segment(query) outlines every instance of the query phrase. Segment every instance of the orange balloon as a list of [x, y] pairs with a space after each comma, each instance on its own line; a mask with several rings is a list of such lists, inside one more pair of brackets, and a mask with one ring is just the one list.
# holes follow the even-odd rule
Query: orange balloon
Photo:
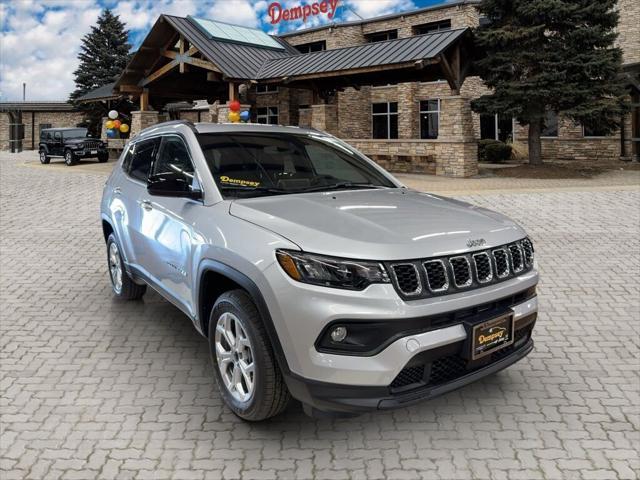
[[119, 129], [121, 125], [121, 121], [120, 120], [117, 120], [113, 121], [113, 128], [118, 129]]

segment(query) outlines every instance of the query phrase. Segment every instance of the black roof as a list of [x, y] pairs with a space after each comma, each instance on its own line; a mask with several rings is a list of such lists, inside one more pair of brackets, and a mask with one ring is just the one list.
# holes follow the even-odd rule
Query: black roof
[[464, 29], [447, 30], [405, 38], [390, 40], [343, 48], [327, 50], [266, 61], [258, 73], [258, 79], [267, 79], [345, 70], [406, 63], [435, 58], [450, 46], [469, 29]]
[[40, 130], [43, 131], [54, 131], [52, 130], [59, 131], [64, 131], [82, 129], [88, 129], [85, 127], [52, 127], [50, 128], [44, 128]]
[[17, 101], [13, 102], [0, 102], [0, 111], [42, 111], [46, 112], [63, 111], [74, 111], [75, 107], [70, 103], [63, 101]]
[[93, 101], [105, 99], [111, 99], [118, 98], [119, 94], [114, 94], [115, 81], [106, 85], [99, 87], [95, 89], [91, 90], [78, 98], [77, 100], [81, 102], [88, 101]]
[[206, 57], [218, 67], [226, 77], [236, 79], [251, 79], [256, 78], [258, 71], [265, 62], [270, 59], [287, 57], [300, 53], [284, 41], [280, 40], [276, 37], [272, 37], [283, 46], [283, 50], [278, 50], [209, 38], [189, 18], [185, 18], [167, 15], [163, 15], [167, 22], [183, 35]]

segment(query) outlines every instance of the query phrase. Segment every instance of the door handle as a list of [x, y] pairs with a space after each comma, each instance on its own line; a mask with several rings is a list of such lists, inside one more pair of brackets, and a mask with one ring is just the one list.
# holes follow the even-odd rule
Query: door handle
[[153, 209], [151, 202], [147, 200], [145, 200], [141, 202], [141, 205], [144, 210], [149, 211]]
[[113, 191], [113, 194], [116, 195], [120, 195], [122, 191], [121, 187], [115, 187]]

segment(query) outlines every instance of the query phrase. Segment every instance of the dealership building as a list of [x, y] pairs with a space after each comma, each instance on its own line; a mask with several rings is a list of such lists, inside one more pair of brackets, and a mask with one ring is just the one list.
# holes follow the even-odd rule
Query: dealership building
[[[471, 111], [470, 102], [489, 90], [473, 72], [474, 48], [472, 30], [483, 22], [475, 1], [461, 1], [366, 20], [325, 25], [271, 37], [261, 31], [196, 17], [160, 16], [115, 84], [87, 94], [83, 101], [110, 101], [129, 96], [139, 107], [131, 115], [131, 133], [164, 120], [179, 118], [195, 121], [227, 122], [229, 101], [239, 100], [255, 122], [312, 127], [341, 137], [390, 171], [437, 174], [463, 177], [477, 174], [477, 147], [479, 139], [490, 138], [522, 144], [526, 148], [527, 130], [514, 119], [503, 115], [478, 115]], [[633, 110], [622, 119], [622, 128], [613, 135], [604, 135], [549, 112], [542, 142], [543, 159], [602, 161], [637, 160], [640, 148], [640, 28], [640, 1], [619, 0], [620, 19], [618, 42], [623, 51], [623, 72]], [[20, 104], [0, 105], [0, 146], [6, 149], [11, 138], [4, 126], [15, 120]], [[37, 137], [37, 125], [32, 122], [30, 136]], [[31, 113], [24, 109], [19, 116], [28, 118]]]

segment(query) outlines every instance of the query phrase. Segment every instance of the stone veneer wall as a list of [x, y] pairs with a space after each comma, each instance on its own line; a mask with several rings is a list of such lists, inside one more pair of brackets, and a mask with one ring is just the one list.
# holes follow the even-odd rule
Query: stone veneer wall
[[640, 62], [640, 1], [636, 0], [618, 0], [617, 8], [620, 14], [617, 45], [623, 49], [623, 64], [632, 64]]
[[142, 130], [148, 127], [158, 123], [162, 121], [157, 111], [132, 111], [131, 114], [130, 139], [134, 137]]
[[[63, 111], [51, 112], [43, 112], [39, 111], [33, 112], [33, 121], [31, 111], [22, 111], [22, 121], [24, 125], [24, 132], [25, 136], [22, 146], [23, 150], [37, 149], [39, 143], [40, 125], [45, 124], [50, 124], [52, 128], [56, 128], [75, 127], [83, 121], [84, 117], [81, 112], [67, 112]], [[10, 136], [9, 126], [10, 122], [8, 113], [0, 113], [0, 150], [10, 150], [9, 140]], [[33, 143], [32, 140], [32, 131], [33, 133]]]

